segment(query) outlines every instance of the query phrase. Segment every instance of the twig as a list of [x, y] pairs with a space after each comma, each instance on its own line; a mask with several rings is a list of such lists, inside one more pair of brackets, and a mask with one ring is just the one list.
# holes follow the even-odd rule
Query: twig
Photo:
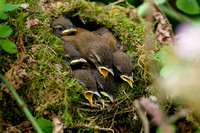
[[116, 112], [118, 111], [118, 107], [114, 114], [111, 125], [110, 126], [111, 129], [114, 124], [114, 119], [117, 113]]
[[[104, 111], [99, 109], [94, 109], [90, 108], [92, 109], [79, 108], [78, 107], [79, 110], [87, 112], [99, 112]], [[104, 110], [105, 110], [105, 109], [104, 108]]]
[[20, 130], [23, 131], [21, 132], [28, 130], [33, 129], [33, 127], [29, 127], [25, 129]]
[[126, 100], [125, 96], [123, 100], [122, 98], [121, 101], [120, 101], [114, 105], [117, 106]]
[[35, 44], [33, 45], [25, 47], [27, 48], [35, 46], [44, 46], [51, 50], [56, 56], [57, 54], [52, 48], [47, 45], [41, 44]]
[[114, 133], [114, 130], [110, 128], [103, 128], [96, 125], [94, 126], [92, 126], [85, 124], [82, 123], [80, 124], [75, 125], [79, 127], [83, 126], [89, 128], [100, 130], [105, 131], [110, 131]]
[[[171, 8], [164, 5], [160, 5], [159, 8], [168, 16], [180, 22], [182, 22], [186, 21], [190, 22], [193, 20], [184, 14], [177, 11], [176, 12], [175, 14], [174, 12]], [[179, 15], [177, 15], [178, 12]], [[181, 17], [182, 18], [179, 17], [180, 15]], [[182, 20], [183, 19], [185, 20]]]
[[132, 102], [129, 97], [123, 89], [123, 92], [129, 101], [132, 103]]
[[[78, 103], [79, 103], [86, 106], [90, 107], [92, 106], [87, 102], [78, 101]], [[101, 105], [98, 105], [94, 104], [93, 107], [94, 108], [98, 108], [99, 110], [100, 106]], [[92, 109], [93, 108], [91, 108], [91, 109]]]
[[2, 81], [3, 82], [4, 82], [9, 89], [9, 90], [12, 94], [16, 100], [17, 102], [24, 112], [26, 116], [30, 121], [35, 129], [38, 133], [42, 133], [42, 131], [35, 120], [31, 113], [25, 104], [20, 98], [18, 94], [15, 89], [11, 86], [8, 80], [1, 74], [0, 73], [0, 78]]
[[166, 2], [166, 4], [174, 13], [174, 15], [175, 13], [177, 17], [181, 19], [180, 20], [183, 22], [187, 20], [186, 19], [185, 16], [181, 16], [183, 15], [179, 13], [168, 3], [170, 2]]
[[138, 114], [142, 121], [144, 129], [144, 133], [149, 133], [149, 122], [147, 118], [142, 110], [138, 100], [136, 100], [135, 99], [134, 104], [136, 108], [136, 110]]
[[46, 47], [52, 51], [56, 56], [57, 54], [51, 47], [47, 46], [49, 45], [39, 44]]
[[125, 1], [126, 0], [119, 0], [115, 2], [109, 4], [108, 6], [116, 5]]
[[187, 110], [185, 109], [183, 109], [178, 112], [169, 117], [166, 121], [166, 123], [170, 124], [175, 122], [182, 117], [186, 116], [187, 112]]
[[90, 121], [91, 122], [87, 125], [91, 126], [92, 126], [92, 125], [101, 115], [100, 113], [97, 117], [96, 115], [96, 118]]
[[131, 110], [126, 109], [128, 110], [117, 112], [117, 113], [113, 115], [114, 114], [107, 116], [109, 117], [105, 117], [104, 120], [108, 119], [114, 116], [114, 115], [123, 114], [121, 113], [126, 113], [133, 112], [132, 108]]
[[79, 112], [79, 108], [77, 111], [80, 117], [83, 118], [82, 114]]

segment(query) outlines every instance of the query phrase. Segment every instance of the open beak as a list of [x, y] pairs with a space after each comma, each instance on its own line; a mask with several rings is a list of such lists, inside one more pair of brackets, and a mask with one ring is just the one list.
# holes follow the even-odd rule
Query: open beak
[[105, 80], [108, 74], [109, 71], [114, 77], [114, 73], [111, 67], [110, 69], [109, 69], [105, 67], [99, 67], [98, 70], [99, 68], [99, 72], [104, 76]]
[[76, 59], [71, 61], [70, 64], [73, 64], [81, 62], [82, 63], [87, 63], [87, 61], [85, 59], [81, 58], [80, 59]]
[[112, 103], [114, 103], [113, 95], [110, 95], [105, 92], [100, 92], [101, 94], [109, 98]]
[[86, 91], [84, 94], [85, 97], [89, 102], [92, 108], [93, 106], [93, 94], [95, 94], [99, 96], [100, 97], [101, 97], [99, 93], [96, 91], [95, 92], [91, 91]]
[[94, 95], [95, 94], [100, 97], [101, 97], [101, 96], [98, 91], [94, 91]]
[[69, 28], [71, 29], [64, 30], [62, 33], [62, 34], [70, 32], [76, 32], [78, 30], [74, 28]]
[[129, 76], [129, 77], [125, 75], [121, 75], [120, 77], [125, 81], [129, 83], [128, 84], [132, 87], [130, 88], [133, 88], [132, 82], [133, 84], [133, 80], [132, 76]]

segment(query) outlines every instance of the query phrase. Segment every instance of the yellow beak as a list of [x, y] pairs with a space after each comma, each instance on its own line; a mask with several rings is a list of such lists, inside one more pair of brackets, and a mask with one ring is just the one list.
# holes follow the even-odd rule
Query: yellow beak
[[81, 62], [83, 63], [87, 63], [87, 61], [85, 59], [81, 58], [80, 59], [76, 59], [71, 61], [70, 64], [73, 64]]
[[114, 103], [113, 96], [108, 94], [105, 92], [100, 92], [101, 94], [109, 98], [112, 103]]
[[114, 73], [111, 67], [110, 69], [109, 69], [105, 67], [99, 67], [98, 70], [99, 68], [99, 72], [104, 76], [105, 80], [108, 74], [109, 71], [114, 77]]
[[88, 100], [91, 106], [92, 108], [93, 106], [93, 98], [92, 100], [93, 96], [93, 93], [89, 92], [85, 92], [84, 95], [87, 100]]
[[69, 28], [71, 29], [64, 30], [62, 33], [62, 34], [70, 32], [76, 32], [78, 30], [74, 28]]
[[125, 75], [121, 75], [120, 77], [125, 81], [129, 83], [128, 84], [132, 87], [130, 88], [133, 88], [132, 82], [133, 84], [133, 80], [132, 76], [129, 76], [129, 77]]
[[84, 94], [85, 97], [89, 102], [92, 108], [93, 106], [93, 94], [95, 94], [99, 96], [100, 97], [101, 97], [99, 93], [96, 91], [95, 92], [91, 91], [86, 91]]

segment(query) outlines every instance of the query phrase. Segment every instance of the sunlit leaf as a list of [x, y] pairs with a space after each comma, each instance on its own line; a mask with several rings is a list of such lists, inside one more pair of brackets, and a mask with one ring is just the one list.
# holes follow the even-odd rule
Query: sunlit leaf
[[166, 58], [168, 51], [172, 50], [172, 45], [168, 45], [166, 46], [161, 50], [155, 54], [153, 55], [152, 59], [155, 60], [162, 62], [165, 62], [166, 60]]
[[154, 0], [155, 4], [158, 5], [164, 4], [167, 0]]
[[1, 12], [0, 15], [0, 19], [5, 20], [7, 19], [7, 15], [5, 13]]
[[5, 11], [11, 11], [16, 9], [22, 4], [14, 4], [6, 3], [8, 4], [4, 4], [3, 11], [7, 12]]
[[141, 5], [137, 7], [137, 11], [140, 17], [143, 17], [145, 14], [149, 6], [149, 2], [148, 4], [145, 0], [145, 2], [141, 4]]
[[7, 37], [12, 33], [12, 29], [7, 25], [0, 25], [0, 37]]
[[49, 120], [42, 118], [40, 118], [36, 121], [38, 121], [38, 124], [41, 129], [42, 129], [43, 133], [52, 133], [52, 127], [53, 129], [52, 124], [53, 123]]
[[174, 70], [174, 66], [171, 65], [171, 64], [167, 64], [169, 65], [166, 65], [161, 69], [160, 74], [161, 76], [166, 77], [172, 74], [173, 74]]
[[[137, 11], [140, 17], [143, 17], [144, 16], [146, 12], [149, 7], [149, 2], [145, 1], [141, 4], [141, 5], [136, 8]], [[154, 2], [156, 5], [160, 5], [165, 3], [167, 0], [154, 0]]]
[[17, 53], [16, 45], [12, 42], [8, 40], [4, 39], [1, 39], [0, 41], [0, 45], [4, 51], [5, 51], [11, 54]]
[[190, 14], [199, 14], [200, 12], [200, 8], [196, 0], [177, 0], [176, 2], [176, 6], [179, 7], [177, 8], [184, 12]]

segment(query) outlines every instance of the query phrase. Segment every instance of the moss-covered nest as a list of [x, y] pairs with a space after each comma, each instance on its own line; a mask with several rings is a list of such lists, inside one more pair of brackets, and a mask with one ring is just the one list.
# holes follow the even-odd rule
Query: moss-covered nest
[[[127, 131], [140, 131], [141, 126], [137, 127], [140, 123], [134, 109], [133, 100], [145, 94], [145, 90], [150, 82], [150, 76], [148, 72], [148, 57], [151, 53], [146, 46], [155, 43], [147, 40], [152, 40], [153, 35], [149, 29], [151, 25], [140, 18], [133, 7], [125, 4], [121, 5], [113, 5], [101, 6], [91, 2], [73, 0], [71, 1], [49, 3], [51, 2], [45, 2], [28, 1], [29, 7], [25, 9], [20, 8], [8, 13], [9, 17], [7, 21], [3, 22], [11, 26], [14, 31], [9, 39], [17, 44], [18, 52], [15, 56], [2, 52], [1, 55], [1, 71], [10, 81], [36, 118], [42, 117], [51, 120], [56, 116], [60, 118], [65, 124], [66, 130], [79, 131], [87, 131], [100, 130], [109, 131], [120, 130], [120, 128], [128, 127]], [[62, 16], [67, 17], [78, 27], [86, 28], [91, 31], [95, 30], [101, 27], [106, 27], [110, 29], [119, 41], [121, 45], [120, 47], [131, 56], [134, 66], [133, 77], [134, 81], [133, 88], [129, 87], [127, 83], [120, 84], [116, 86], [114, 94], [114, 104], [104, 97], [102, 99], [98, 98], [94, 99], [94, 105], [93, 109], [83, 95], [86, 89], [79, 85], [71, 75], [71, 67], [62, 60], [63, 52], [61, 40], [53, 35], [50, 25], [51, 21], [56, 18]], [[1, 84], [0, 111], [2, 111], [2, 116], [3, 120], [12, 121], [13, 126], [19, 124], [26, 119], [13, 98], [3, 84]], [[14, 0], [10, 3], [25, 3], [25, 0]]]

